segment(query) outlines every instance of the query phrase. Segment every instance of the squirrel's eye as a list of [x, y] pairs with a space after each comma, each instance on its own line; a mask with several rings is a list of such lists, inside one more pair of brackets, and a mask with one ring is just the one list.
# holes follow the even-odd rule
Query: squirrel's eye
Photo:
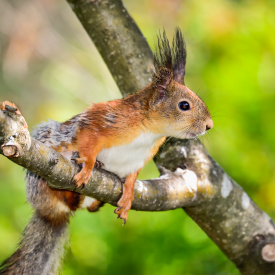
[[186, 111], [190, 109], [190, 106], [188, 102], [187, 101], [183, 101], [179, 103], [179, 108], [184, 111]]

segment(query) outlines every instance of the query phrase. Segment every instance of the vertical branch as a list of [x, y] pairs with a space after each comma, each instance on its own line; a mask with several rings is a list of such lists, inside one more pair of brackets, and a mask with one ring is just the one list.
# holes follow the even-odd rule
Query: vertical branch
[[121, 1], [113, 0], [103, 1], [105, 0], [67, 0], [73, 10], [100, 53], [108, 67], [120, 90], [124, 96], [131, 94], [137, 91], [147, 84], [151, 75], [149, 67], [152, 63], [153, 56], [146, 40], [124, 6]]

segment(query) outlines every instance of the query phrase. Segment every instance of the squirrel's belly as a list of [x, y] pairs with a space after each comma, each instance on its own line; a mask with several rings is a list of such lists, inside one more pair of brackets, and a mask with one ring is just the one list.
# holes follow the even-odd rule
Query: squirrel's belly
[[157, 141], [161, 136], [161, 135], [149, 132], [145, 133], [143, 132], [135, 139], [130, 143], [103, 149], [97, 156], [97, 160], [98, 160], [104, 164], [103, 168], [108, 171], [112, 172], [116, 174], [122, 178], [137, 171], [143, 167], [146, 161], [149, 158], [151, 150], [153, 149]]

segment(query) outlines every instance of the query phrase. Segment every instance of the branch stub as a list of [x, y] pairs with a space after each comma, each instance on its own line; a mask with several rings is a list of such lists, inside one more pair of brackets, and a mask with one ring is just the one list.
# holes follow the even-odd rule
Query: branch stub
[[2, 149], [3, 153], [5, 156], [10, 158], [14, 157], [18, 157], [19, 155], [19, 150], [17, 146], [15, 145], [3, 145], [1, 149]]
[[273, 244], [267, 244], [263, 247], [261, 252], [262, 256], [263, 259], [267, 262], [275, 262], [275, 244], [271, 243]]

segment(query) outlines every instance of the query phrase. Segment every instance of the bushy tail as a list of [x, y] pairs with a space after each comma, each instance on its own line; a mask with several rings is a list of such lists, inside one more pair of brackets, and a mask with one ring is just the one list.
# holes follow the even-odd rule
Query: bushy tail
[[35, 212], [23, 233], [22, 239], [16, 252], [1, 265], [0, 270], [0, 274], [13, 275], [43, 275], [56, 274], [59, 267], [60, 259], [63, 255], [64, 249], [64, 243], [66, 242], [67, 222], [65, 221], [59, 224], [56, 224], [39, 215], [39, 214], [36, 210]]
[[[0, 274], [11, 275], [48, 275], [56, 274], [63, 255], [64, 246], [69, 219], [72, 211], [76, 209], [80, 200], [80, 195], [69, 191], [55, 190], [50, 188], [45, 180], [32, 172], [27, 171], [26, 177], [27, 183], [27, 199], [34, 209], [34, 213], [29, 223], [23, 233], [22, 238], [17, 251], [0, 266]], [[78, 118], [74, 118], [63, 124], [51, 120], [44, 122], [35, 129], [32, 136], [46, 145], [55, 147], [59, 146], [62, 142], [71, 143], [75, 135], [77, 127], [74, 120]], [[74, 207], [70, 207], [68, 200]]]

